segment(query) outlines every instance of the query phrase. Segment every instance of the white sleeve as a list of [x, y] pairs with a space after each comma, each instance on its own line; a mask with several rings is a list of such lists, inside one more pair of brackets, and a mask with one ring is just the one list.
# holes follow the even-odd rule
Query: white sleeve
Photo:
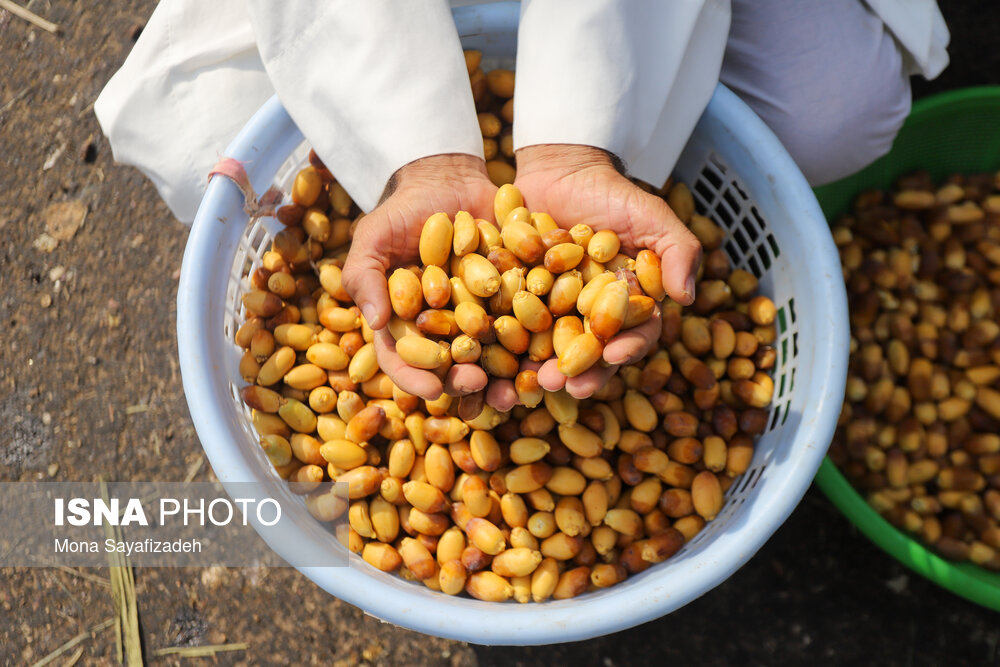
[[324, 2], [301, 0], [246, 0], [261, 59], [280, 100], [319, 155], [363, 210], [374, 208], [388, 180], [398, 168], [418, 158], [445, 153], [483, 154], [482, 140], [458, 34], [446, 0], [331, 0]]
[[928, 79], [935, 79], [949, 63], [947, 48], [950, 38], [950, 33], [938, 6], [934, 0], [867, 0], [867, 4], [883, 21], [903, 47], [909, 75], [920, 74]]
[[730, 22], [729, 0], [583, 0], [570, 4], [553, 0], [523, 0], [518, 40], [514, 138], [515, 148], [546, 143], [585, 144], [605, 149], [623, 159], [631, 174], [658, 186], [666, 179], [717, 84]]
[[161, 0], [127, 59], [106, 85], [94, 104], [94, 111], [111, 146], [116, 161], [139, 168], [150, 179], [175, 216], [184, 223], [192, 223], [207, 184], [207, 175], [228, 144], [257, 109], [274, 93], [258, 55], [243, 0]]

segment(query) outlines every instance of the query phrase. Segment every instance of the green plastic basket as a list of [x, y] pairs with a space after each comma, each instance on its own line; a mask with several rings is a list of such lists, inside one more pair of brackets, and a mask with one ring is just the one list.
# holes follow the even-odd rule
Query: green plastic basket
[[[959, 89], [926, 98], [915, 103], [890, 152], [865, 169], [849, 177], [814, 190], [827, 219], [832, 221], [847, 211], [855, 195], [866, 188], [888, 189], [897, 177], [919, 169], [927, 170], [937, 182], [951, 174], [1000, 170], [1000, 86]], [[969, 600], [1000, 611], [1000, 575], [968, 563], [955, 563], [944, 559], [882, 518], [851, 485], [827, 456], [815, 479], [822, 491], [855, 526], [877, 545], [909, 568], [941, 586]]]

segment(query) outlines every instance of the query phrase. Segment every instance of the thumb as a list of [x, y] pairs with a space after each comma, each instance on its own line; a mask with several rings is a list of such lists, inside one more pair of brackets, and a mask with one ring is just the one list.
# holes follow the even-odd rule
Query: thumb
[[384, 264], [378, 259], [360, 248], [352, 248], [345, 263], [342, 276], [344, 288], [361, 310], [369, 326], [375, 331], [387, 326], [391, 313]]
[[687, 306], [694, 302], [696, 275], [700, 265], [702, 256], [702, 248], [696, 237], [684, 227], [683, 234], [677, 234], [678, 238], [664, 237], [659, 247], [652, 248], [661, 259], [662, 284], [668, 295], [679, 304]]
[[675, 301], [683, 305], [689, 305], [694, 302], [696, 275], [701, 262], [702, 248], [697, 238], [681, 221], [662, 199], [644, 193], [643, 197], [634, 205], [640, 209], [629, 211], [638, 244], [654, 251], [660, 257], [662, 283], [667, 294]]

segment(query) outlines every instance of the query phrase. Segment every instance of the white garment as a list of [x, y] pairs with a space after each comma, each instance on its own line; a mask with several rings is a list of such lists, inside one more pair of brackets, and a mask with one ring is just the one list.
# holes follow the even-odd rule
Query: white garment
[[[206, 174], [247, 119], [275, 92], [315, 149], [364, 211], [374, 207], [389, 177], [402, 165], [424, 156], [445, 153], [482, 154], [482, 144], [460, 46], [446, 0], [329, 0], [319, 3], [302, 0], [161, 0], [129, 57], [99, 96], [94, 109], [118, 161], [140, 167], [152, 180], [174, 214], [185, 223], [193, 219], [206, 184]], [[633, 174], [653, 183], [665, 180], [718, 80], [730, 19], [729, 0], [523, 0], [519, 34], [515, 148], [541, 143], [578, 143], [601, 147], [623, 158]], [[912, 70], [933, 78], [947, 63], [947, 30], [933, 0], [867, 0], [904, 47]]]
[[748, 104], [778, 137], [812, 186], [828, 183], [855, 172], [888, 152], [912, 105], [907, 57], [885, 23], [859, 0], [827, 0], [790, 3], [786, 0], [732, 0], [732, 18], [720, 80]]
[[929, 80], [937, 77], [948, 64], [949, 60], [946, 49], [950, 35], [946, 24], [934, 0], [865, 0], [869, 7], [880, 17], [903, 47], [903, 52], [908, 62], [908, 74], [920, 74]]
[[577, 2], [570, 11], [565, 3], [552, 0], [522, 0], [522, 14], [518, 33], [517, 74], [513, 136], [515, 148], [544, 143], [582, 144], [600, 147], [622, 158], [631, 174], [651, 183], [663, 183], [713, 92], [719, 75], [730, 18], [729, 0], [630, 0], [626, 2]]

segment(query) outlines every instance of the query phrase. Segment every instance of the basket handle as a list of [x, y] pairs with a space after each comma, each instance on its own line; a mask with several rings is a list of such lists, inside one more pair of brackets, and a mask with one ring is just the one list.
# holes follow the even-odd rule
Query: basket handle
[[259, 199], [250, 181], [242, 162], [231, 157], [222, 157], [209, 172], [208, 177], [209, 182], [216, 175], [224, 176], [233, 182], [240, 190], [244, 197], [244, 204], [243, 209], [250, 217], [251, 221], [260, 217], [271, 216], [275, 214], [276, 207], [282, 200], [284, 195], [278, 187], [272, 185]]

